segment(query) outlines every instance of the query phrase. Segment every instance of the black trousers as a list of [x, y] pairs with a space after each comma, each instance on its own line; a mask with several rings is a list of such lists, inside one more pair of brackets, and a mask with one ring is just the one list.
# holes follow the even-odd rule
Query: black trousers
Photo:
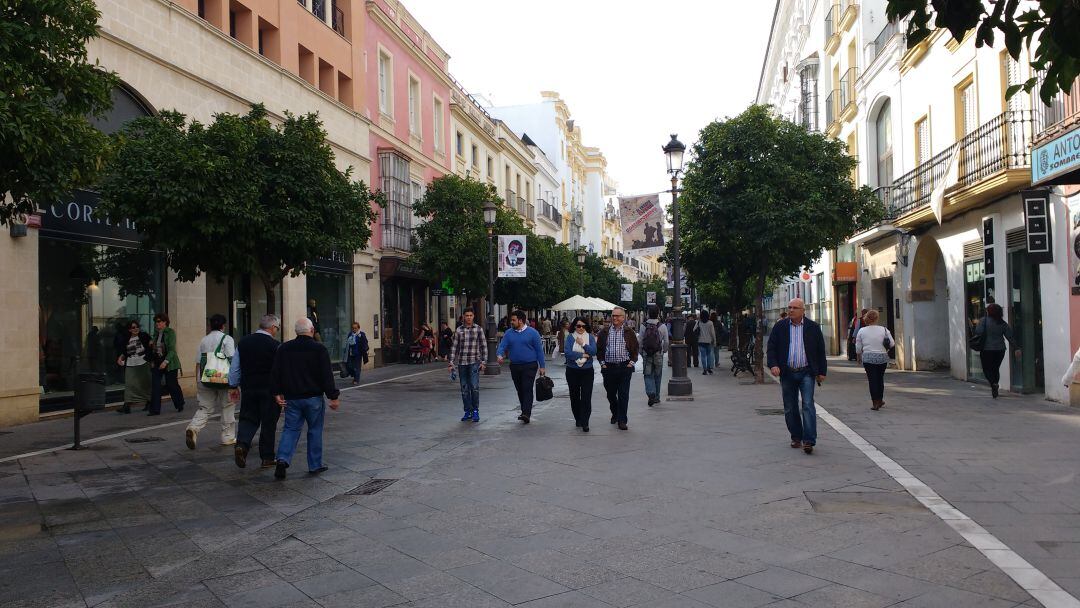
[[984, 350], [980, 352], [980, 359], [984, 375], [987, 380], [991, 385], [995, 385], [999, 384], [1000, 378], [1000, 367], [1007, 351], [1003, 350]]
[[877, 364], [864, 363], [863, 365], [868, 379], [870, 396], [873, 401], [879, 401], [883, 400], [884, 386], [884, 377], [887, 366], [887, 363]]
[[518, 398], [522, 413], [527, 417], [531, 417], [531, 413], [534, 397], [534, 384], [538, 369], [538, 364], [535, 362], [524, 364], [510, 364], [511, 376], [517, 391]]
[[628, 367], [626, 363], [620, 364], [610, 364], [601, 370], [604, 385], [611, 412], [616, 421], [624, 424], [628, 422], [628, 411], [629, 393], [633, 371], [633, 367]]
[[259, 431], [259, 450], [260, 458], [264, 460], [275, 460], [275, 439], [277, 423], [281, 413], [281, 408], [276, 402], [268, 390], [243, 389], [241, 393], [240, 411], [236, 438], [238, 445], [243, 445], [249, 448], [257, 430]]
[[588, 427], [592, 409], [591, 402], [594, 380], [594, 370], [592, 366], [582, 369], [566, 367], [566, 380], [569, 388], [570, 404], [575, 421], [579, 426]]
[[178, 383], [178, 374], [179, 370], [161, 370], [156, 366], [151, 366], [151, 397], [148, 407], [150, 413], [155, 414], [159, 414], [161, 410], [162, 386], [162, 381], [164, 378], [165, 388], [169, 394], [173, 404], [177, 411], [183, 410], [185, 403], [184, 395]]
[[698, 343], [696, 342], [687, 342], [687, 367], [699, 367], [699, 352]]

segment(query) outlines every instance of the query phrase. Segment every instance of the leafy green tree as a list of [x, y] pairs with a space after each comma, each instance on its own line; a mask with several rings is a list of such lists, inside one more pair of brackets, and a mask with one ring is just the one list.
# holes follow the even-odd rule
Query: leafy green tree
[[[436, 284], [448, 278], [454, 287], [474, 298], [486, 295], [488, 290], [489, 242], [483, 216], [484, 202], [495, 201], [498, 206], [494, 234], [527, 234], [528, 230], [522, 218], [504, 204], [493, 186], [470, 177], [449, 174], [430, 181], [423, 199], [413, 205], [414, 214], [428, 219], [416, 229], [417, 247], [412, 257], [428, 280]], [[527, 247], [530, 259], [533, 253], [531, 240]], [[533, 262], [529, 259], [529, 272], [533, 272]]]
[[[706, 260], [712, 251], [732, 273], [749, 267], [754, 283], [753, 297], [759, 311], [768, 279], [791, 274], [811, 264], [824, 251], [842, 245], [849, 236], [876, 223], [884, 216], [884, 209], [868, 187], [856, 187], [850, 178], [857, 161], [847, 155], [844, 144], [776, 117], [768, 106], [754, 105], [738, 116], [709, 124], [700, 132], [684, 181], [684, 193], [680, 201], [681, 226], [688, 249]], [[757, 381], [763, 383], [762, 346], [759, 340], [755, 353]]]
[[640, 280], [634, 283], [633, 290], [633, 302], [625, 304], [632, 310], [644, 311], [649, 308], [647, 301], [647, 292], [656, 292], [656, 305], [662, 310], [665, 306], [665, 296], [669, 293], [667, 287], [665, 278], [661, 276], [657, 276], [647, 280]]
[[[93, 183], [107, 151], [108, 138], [90, 124], [88, 117], [100, 116], [112, 106], [111, 91], [117, 82], [114, 76], [87, 60], [86, 43], [98, 35], [97, 21], [100, 15], [93, 0], [6, 0], [0, 3], [0, 224], [7, 223], [61, 198], [73, 190]], [[11, 202], [4, 202], [4, 192], [11, 195]]]
[[165, 250], [167, 262], [182, 281], [191, 281], [204, 271], [221, 277], [248, 273], [262, 278], [269, 308], [272, 312], [275, 288], [287, 276], [299, 276], [314, 259], [366, 248], [382, 197], [372, 193], [362, 181], [353, 181], [351, 167], [342, 173], [335, 165], [333, 153], [317, 115], [287, 116], [281, 125], [272, 125], [263, 106], [255, 105], [247, 115], [217, 114], [213, 123], [207, 126], [175, 112], [133, 120], [115, 137], [116, 156], [108, 167], [101, 185], [101, 212], [108, 216], [133, 218], [148, 241]]
[[[1018, 60], [1024, 47], [1033, 50], [1032, 65], [1037, 71], [1046, 71], [1039, 93], [1047, 105], [1058, 91], [1069, 91], [1080, 70], [1080, 3], [1075, 0], [1039, 0], [1035, 2], [1021, 2], [1017, 0], [994, 0], [988, 4], [981, 0], [888, 0], [887, 11], [888, 19], [902, 19], [910, 17], [907, 34], [909, 48], [931, 36], [936, 28], [947, 28], [956, 40], [962, 40], [969, 31], [976, 29], [976, 46], [992, 46], [998, 33], [1002, 35], [1006, 49], [1012, 58]], [[1030, 92], [1040, 83], [1034, 76], [1023, 84], [1010, 87], [1009, 96], [1021, 89]]]
[[[587, 297], [598, 297], [617, 304], [620, 296], [621, 284], [625, 282], [622, 276], [613, 268], [607, 265], [600, 256], [590, 252], [586, 255], [584, 267], [584, 291], [583, 295]], [[580, 270], [575, 267], [575, 271]]]

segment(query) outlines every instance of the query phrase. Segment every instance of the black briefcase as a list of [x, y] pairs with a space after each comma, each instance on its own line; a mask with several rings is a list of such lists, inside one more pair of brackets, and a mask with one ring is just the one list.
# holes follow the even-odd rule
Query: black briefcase
[[536, 379], [535, 386], [535, 401], [545, 401], [553, 398], [553, 391], [554, 383], [552, 379], [546, 376], [541, 376]]

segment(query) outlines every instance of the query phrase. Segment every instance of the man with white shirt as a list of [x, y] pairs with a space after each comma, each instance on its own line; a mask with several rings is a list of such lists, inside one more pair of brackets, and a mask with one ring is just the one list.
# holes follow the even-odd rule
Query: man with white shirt
[[196, 359], [197, 395], [198, 407], [185, 432], [186, 446], [193, 451], [196, 447], [198, 434], [206, 425], [210, 416], [220, 407], [221, 411], [221, 445], [232, 445], [236, 443], [235, 402], [231, 401], [227, 382], [223, 382], [219, 385], [203, 382], [203, 372], [209, 357], [223, 357], [230, 360], [235, 354], [235, 343], [232, 337], [225, 333], [227, 321], [223, 315], [215, 314], [209, 320], [211, 330], [200, 343]]

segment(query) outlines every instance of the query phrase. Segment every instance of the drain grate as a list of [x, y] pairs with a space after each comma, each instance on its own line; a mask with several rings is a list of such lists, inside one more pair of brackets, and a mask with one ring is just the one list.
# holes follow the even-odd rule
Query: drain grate
[[160, 442], [165, 440], [161, 437], [152, 436], [146, 437], [140, 437], [125, 439], [125, 442], [136, 444], [141, 443]]
[[755, 410], [757, 415], [766, 416], [783, 416], [785, 413], [783, 408], [760, 408]]
[[382, 491], [397, 481], [399, 479], [372, 479], [367, 482], [349, 491], [345, 492], [346, 495], [372, 495]]

